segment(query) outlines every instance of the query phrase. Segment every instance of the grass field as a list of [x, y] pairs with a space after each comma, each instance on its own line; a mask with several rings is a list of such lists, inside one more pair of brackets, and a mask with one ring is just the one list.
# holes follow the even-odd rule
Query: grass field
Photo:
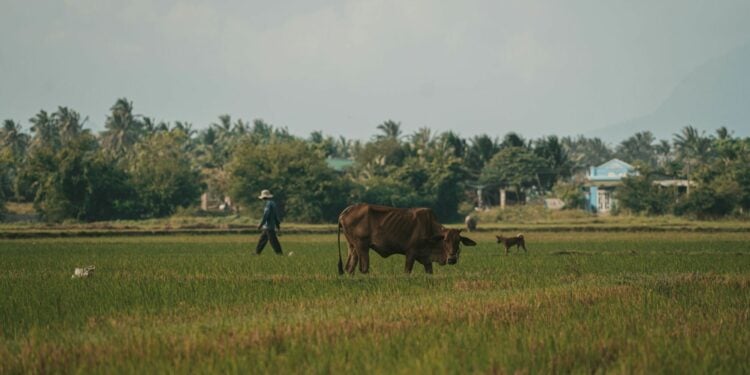
[[[69, 238], [0, 240], [0, 373], [114, 372], [371, 373], [533, 373], [543, 372], [750, 373], [750, 233], [537, 232], [526, 235], [529, 253], [504, 256], [488, 231], [471, 236], [480, 246], [465, 249], [457, 266], [436, 267], [434, 276], [427, 276], [419, 266], [411, 276], [403, 275], [403, 255], [383, 259], [372, 253], [370, 275], [337, 277], [335, 234], [285, 234], [280, 238], [289, 256], [277, 257], [268, 247], [260, 258], [250, 255], [256, 235]], [[74, 267], [96, 265], [94, 277], [71, 280]]]

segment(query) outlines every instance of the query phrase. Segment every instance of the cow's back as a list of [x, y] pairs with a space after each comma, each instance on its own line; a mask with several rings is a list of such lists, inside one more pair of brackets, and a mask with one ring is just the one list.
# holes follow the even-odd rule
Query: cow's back
[[370, 238], [378, 233], [386, 221], [390, 227], [399, 222], [404, 222], [398, 218], [403, 216], [403, 209], [385, 206], [365, 204], [358, 204], [347, 207], [339, 216], [339, 223], [347, 234], [360, 238]]
[[348, 238], [354, 237], [359, 241], [367, 242], [380, 251], [386, 250], [401, 253], [406, 249], [414, 246], [439, 234], [441, 229], [432, 210], [425, 208], [404, 209], [377, 205], [359, 204], [345, 208], [339, 218], [339, 222]]

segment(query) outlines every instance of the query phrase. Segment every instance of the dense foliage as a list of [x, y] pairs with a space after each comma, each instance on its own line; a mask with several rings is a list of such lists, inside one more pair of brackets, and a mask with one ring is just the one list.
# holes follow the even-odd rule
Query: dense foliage
[[[707, 135], [688, 125], [670, 141], [656, 140], [650, 131], [640, 132], [612, 147], [598, 138], [549, 136], [528, 141], [512, 131], [500, 138], [484, 134], [465, 139], [453, 132], [433, 133], [428, 127], [404, 135], [399, 122], [388, 120], [375, 127], [377, 133], [368, 141], [331, 137], [317, 131], [304, 140], [259, 119], [251, 123], [225, 115], [199, 132], [188, 122], [165, 123], [135, 114], [133, 104], [123, 97], [114, 103], [99, 135], [84, 127], [87, 120], [71, 109], [62, 106], [52, 113], [42, 110], [31, 118], [28, 134], [16, 120], [5, 120], [0, 131], [0, 214], [5, 201], [32, 202], [39, 215], [52, 222], [68, 219], [88, 221], [169, 216], [181, 207], [199, 206], [201, 193], [223, 202], [228, 199], [254, 212], [258, 209], [257, 195], [261, 189], [272, 189], [287, 220], [306, 222], [331, 222], [348, 203], [365, 202], [398, 206], [424, 206], [433, 208], [441, 219], [457, 219], [460, 208], [499, 203], [499, 189], [506, 189], [522, 202], [553, 196], [562, 199], [568, 208], [582, 208], [586, 170], [616, 157], [637, 166], [641, 174], [626, 179], [617, 194], [620, 210], [643, 214], [674, 214], [701, 217], [747, 214], [750, 204], [750, 139], [734, 137], [725, 127], [717, 130], [715, 135]], [[657, 179], [691, 180], [686, 192], [666, 188], [655, 183]], [[332, 169], [330, 160], [348, 160], [350, 166], [343, 169]]]
[[[694, 128], [686, 126], [680, 134], [676, 134], [674, 142], [674, 153], [662, 152], [649, 166], [649, 159], [640, 159], [639, 170], [641, 174], [624, 179], [624, 186], [618, 193], [618, 198], [623, 208], [636, 213], [655, 214], [671, 213], [700, 218], [714, 218], [734, 214], [746, 214], [750, 208], [750, 138], [733, 138], [725, 128], [718, 129], [716, 137], [703, 135]], [[688, 178], [690, 183], [684, 194], [680, 194], [674, 187], [664, 187], [656, 183], [656, 178], [664, 176], [675, 178]]]
[[673, 190], [663, 188], [653, 183], [653, 176], [641, 175], [628, 177], [623, 180], [624, 185], [618, 193], [618, 198], [619, 204], [635, 213], [643, 213], [651, 215], [662, 214], [668, 213], [671, 202], [675, 201], [676, 195]]
[[257, 197], [261, 190], [270, 186], [279, 186], [273, 190], [274, 197], [279, 203], [279, 208], [287, 216], [306, 222], [335, 221], [337, 214], [346, 207], [351, 189], [346, 180], [339, 177], [307, 143], [297, 140], [267, 144], [257, 144], [253, 139], [247, 139], [237, 147], [227, 168], [231, 176], [230, 193], [237, 200], [246, 204], [258, 206], [258, 211], [262, 210]]

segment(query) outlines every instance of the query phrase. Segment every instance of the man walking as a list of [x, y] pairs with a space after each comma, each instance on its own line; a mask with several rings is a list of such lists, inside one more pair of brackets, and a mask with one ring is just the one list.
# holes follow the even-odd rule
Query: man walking
[[274, 251], [278, 255], [283, 255], [281, 246], [277, 238], [276, 229], [280, 230], [280, 225], [279, 216], [277, 211], [275, 202], [271, 199], [273, 196], [269, 190], [263, 190], [258, 198], [266, 202], [262, 219], [258, 226], [258, 229], [263, 229], [256, 248], [256, 255], [260, 255], [260, 254], [269, 240]]

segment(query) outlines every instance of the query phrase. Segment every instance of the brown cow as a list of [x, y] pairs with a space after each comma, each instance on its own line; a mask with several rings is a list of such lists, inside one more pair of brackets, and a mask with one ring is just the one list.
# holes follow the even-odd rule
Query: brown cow
[[437, 220], [432, 210], [427, 208], [413, 208], [407, 209], [365, 204], [352, 205], [343, 210], [339, 217], [338, 226], [339, 258], [338, 268], [341, 275], [345, 272], [341, 255], [340, 237], [342, 230], [347, 240], [349, 251], [345, 270], [352, 275], [358, 263], [360, 272], [365, 273], [369, 272], [369, 249], [372, 249], [384, 258], [394, 254], [402, 254], [406, 256], [405, 272], [411, 273], [415, 260], [423, 265], [427, 273], [432, 273], [432, 262], [437, 262], [441, 265], [457, 263], [460, 251], [459, 243], [469, 246], [475, 246], [476, 242], [460, 235], [461, 230], [444, 228]]

